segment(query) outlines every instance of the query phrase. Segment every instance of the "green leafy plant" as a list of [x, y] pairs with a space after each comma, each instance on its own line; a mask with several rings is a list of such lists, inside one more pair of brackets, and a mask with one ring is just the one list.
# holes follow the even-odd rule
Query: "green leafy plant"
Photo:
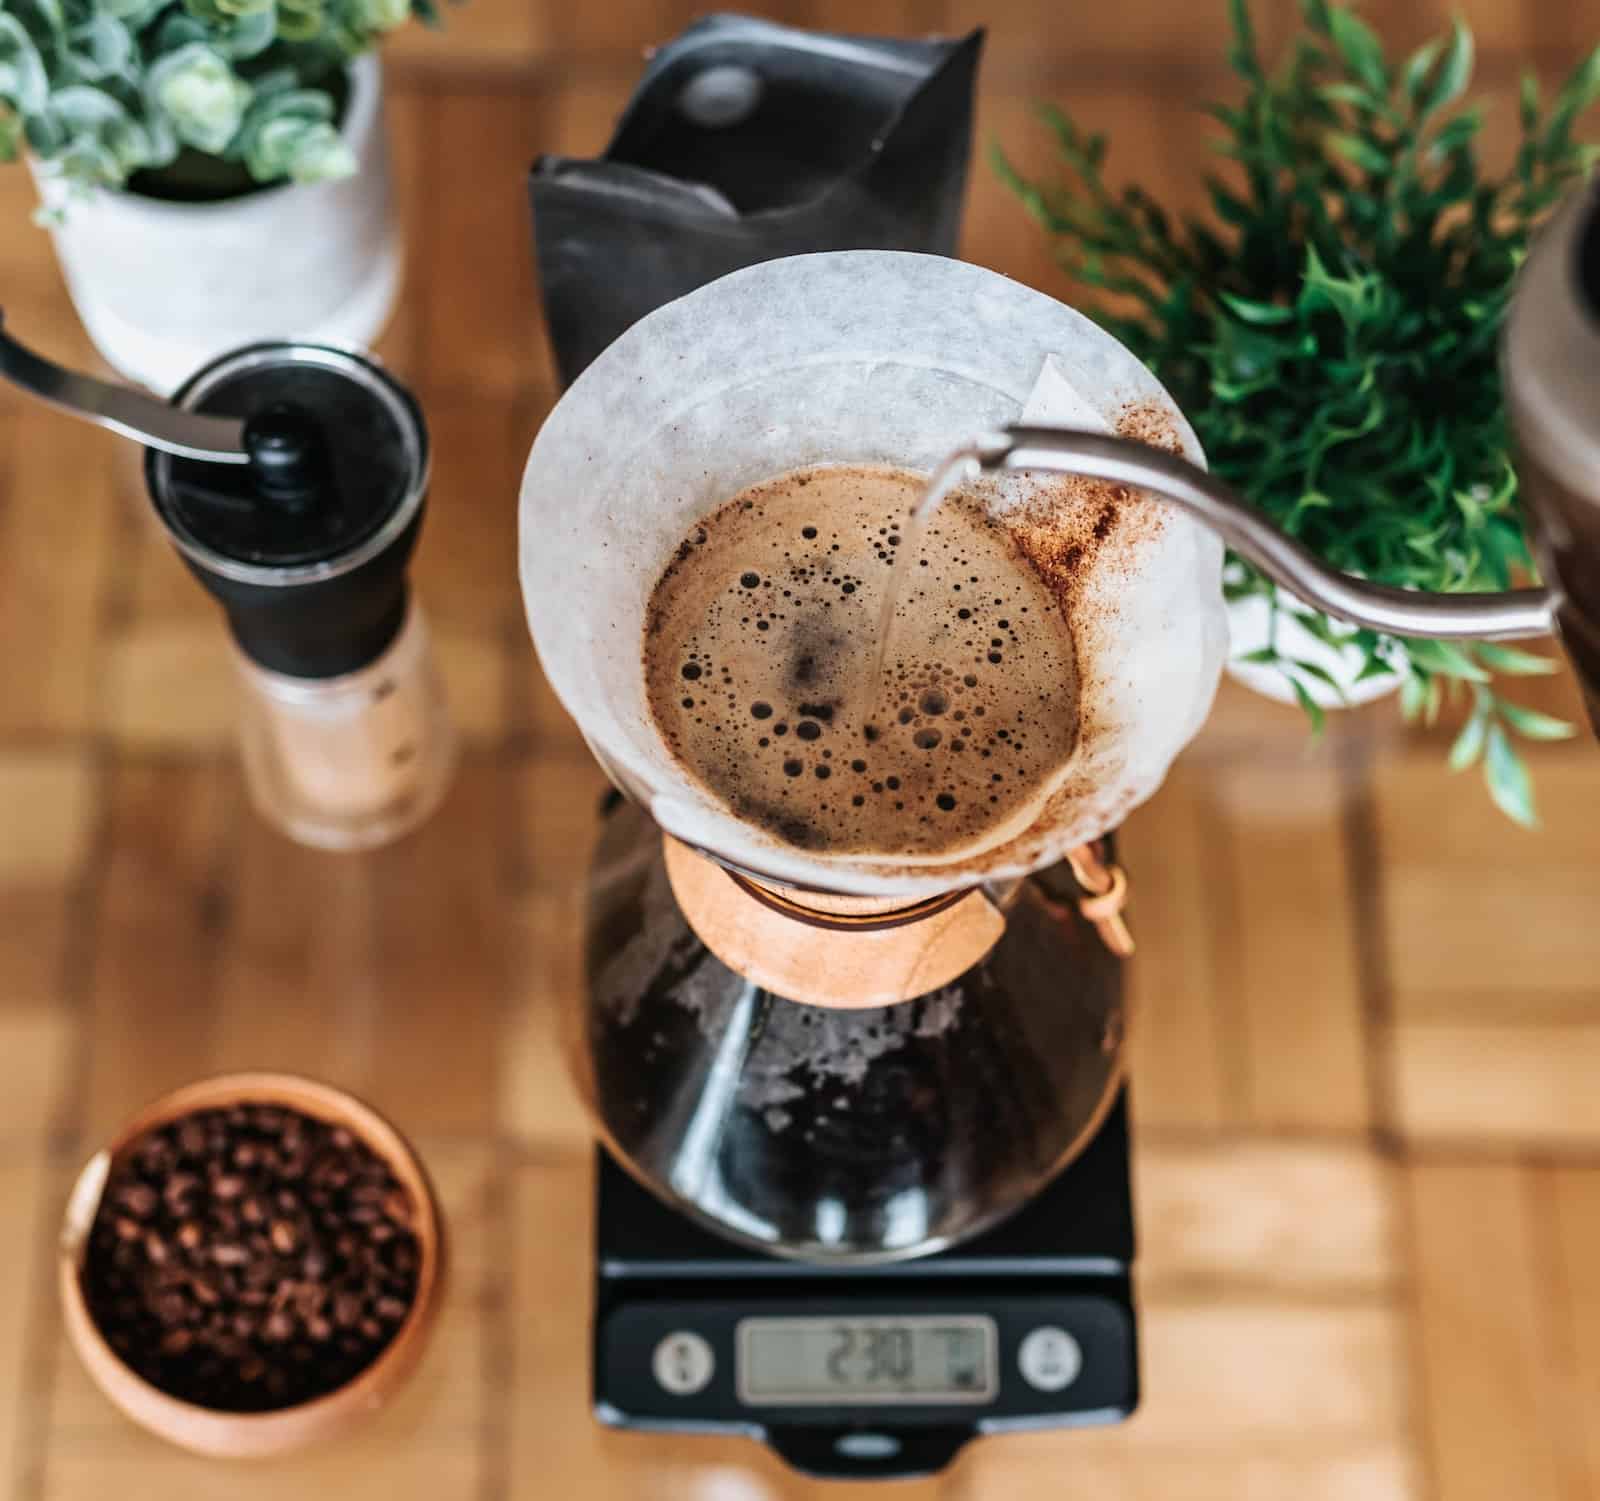
[[336, 129], [346, 64], [414, 14], [429, 24], [438, 19], [430, 0], [0, 0], [0, 161], [27, 150], [75, 191], [122, 187], [137, 174], [148, 184], [206, 157], [232, 166], [232, 172], [210, 168], [209, 181], [228, 192], [283, 180], [312, 183], [354, 173], [356, 160]]
[[[1228, 59], [1245, 86], [1242, 100], [1207, 107], [1223, 129], [1213, 148], [1236, 165], [1229, 179], [1207, 178], [1213, 222], [1171, 216], [1139, 188], [1107, 186], [1105, 135], [1085, 132], [1061, 110], [1044, 110], [1069, 173], [1048, 184], [1024, 178], [997, 148], [996, 167], [1055, 241], [1065, 270], [1103, 295], [1093, 313], [1159, 375], [1192, 420], [1213, 469], [1333, 566], [1394, 585], [1445, 591], [1502, 589], [1531, 571], [1497, 368], [1497, 335], [1530, 234], [1600, 158], [1600, 148], [1573, 139], [1580, 116], [1600, 95], [1600, 48], [1579, 65], [1546, 108], [1531, 74], [1521, 82], [1521, 143], [1507, 172], [1488, 173], [1477, 154], [1482, 107], [1461, 104], [1473, 74], [1473, 39], [1464, 24], [1395, 62], [1360, 17], [1335, 0], [1301, 0], [1304, 25], [1280, 68], [1268, 70], [1257, 48], [1248, 0], [1230, 0], [1233, 40]], [[1362, 653], [1361, 678], [1400, 675], [1403, 713], [1433, 723], [1445, 698], [1469, 693], [1472, 711], [1449, 757], [1458, 770], [1482, 760], [1491, 796], [1510, 817], [1535, 823], [1531, 780], [1511, 738], [1561, 739], [1572, 727], [1503, 698], [1495, 678], [1555, 670], [1547, 659], [1504, 646], [1389, 639], [1311, 615], [1300, 623], [1329, 645], [1351, 644]], [[1319, 730], [1310, 682], [1338, 687], [1321, 666], [1282, 653], [1274, 642], [1250, 658], [1282, 671]], [[1287, 607], [1270, 581], [1235, 557], [1225, 575], [1229, 597], [1266, 596], [1276, 622]]]

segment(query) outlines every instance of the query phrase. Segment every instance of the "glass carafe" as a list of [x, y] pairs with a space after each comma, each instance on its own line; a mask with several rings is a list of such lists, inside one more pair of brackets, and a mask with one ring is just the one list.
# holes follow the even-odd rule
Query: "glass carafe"
[[[975, 1234], [1024, 1203], [1090, 1139], [1115, 1098], [1123, 1068], [1122, 962], [1078, 904], [1089, 896], [1064, 863], [996, 892], [953, 893], [993, 911], [972, 939], [980, 957], [941, 986], [889, 1005], [816, 1004], [793, 1000], [724, 962], [705, 939], [673, 890], [662, 834], [636, 807], [621, 802], [606, 818], [592, 867], [585, 932], [587, 987], [576, 993], [579, 1078], [603, 1137], [620, 1162], [656, 1193], [729, 1239], [811, 1261], [884, 1261], [931, 1252]], [[743, 905], [775, 897], [821, 974], [833, 950], [857, 941], [811, 893], [761, 889], [680, 848], [677, 858], [701, 861], [711, 900], [731, 907], [711, 921], [743, 922]], [[937, 919], [911, 915], [905, 923], [906, 940]]]

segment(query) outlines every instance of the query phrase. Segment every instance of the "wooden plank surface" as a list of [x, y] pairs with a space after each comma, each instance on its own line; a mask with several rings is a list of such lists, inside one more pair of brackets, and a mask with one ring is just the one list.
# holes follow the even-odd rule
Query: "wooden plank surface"
[[1438, 1501], [1481, 1501], [1513, 1495], [1532, 1501], [1561, 1501], [1575, 1494], [1574, 1437], [1565, 1426], [1572, 1413], [1564, 1397], [1549, 1266], [1543, 1254], [1533, 1178], [1521, 1166], [1452, 1162], [1418, 1164], [1409, 1172], [1424, 1438]]
[[[0, 693], [0, 734], [81, 734], [94, 727], [99, 643], [120, 507], [108, 479], [112, 439], [35, 408], [8, 423], [0, 419], [0, 658], [4, 663], [4, 691]], [[25, 324], [8, 308], [8, 329], [15, 317], [19, 338]]]
[[[235, 757], [233, 668], [218, 614], [149, 517], [135, 451], [0, 393], [0, 1314], [0, 1501], [312, 1496], [479, 1501], [868, 1501], [892, 1490], [809, 1483], [748, 1441], [652, 1437], [603, 1431], [588, 1412], [591, 1132], [567, 1073], [568, 1024], [581, 997], [582, 880], [604, 781], [538, 669], [523, 626], [514, 537], [517, 474], [556, 386], [533, 283], [524, 174], [536, 153], [593, 154], [605, 144], [647, 47], [691, 18], [684, 0], [559, 7], [544, 0], [471, 0], [437, 37], [408, 32], [390, 51], [390, 135], [409, 258], [401, 305], [378, 350], [424, 397], [437, 453], [430, 515], [414, 574], [465, 750], [455, 786], [429, 827], [386, 852], [343, 858], [294, 847], [254, 817]], [[1600, 1501], [1600, 931], [1592, 912], [1600, 861], [1600, 758], [1583, 742], [1534, 756], [1545, 828], [1531, 837], [1505, 824], [1474, 779], [1443, 772], [1447, 730], [1404, 732], [1392, 701], [1337, 716], [1315, 749], [1298, 714], [1225, 682], [1209, 725], [1122, 837], [1140, 953], [1130, 973], [1144, 1405], [1125, 1428], [984, 1440], [943, 1477], [892, 1488], [907, 1501]], [[222, 1466], [175, 1454], [131, 1427], [102, 1400], [61, 1338], [47, 1267], [69, 1177], [133, 1109], [172, 1085], [219, 1069], [263, 1064], [323, 1075], [370, 1096], [415, 1137], [445, 1201], [454, 1255], [447, 1307], [424, 1367], [392, 1406], [346, 1442], [269, 1467]], [[1111, 170], [1181, 208], [1200, 201], [1209, 130], [1192, 103], [1230, 86], [1220, 60], [1226, 7], [1139, 0], [1096, 11], [1031, 0], [758, 0], [754, 11], [803, 24], [916, 34], [988, 24], [963, 253], [1064, 297], [1050, 248], [985, 160], [998, 142], [1031, 172], [1055, 170], [1036, 104], [1050, 98], [1112, 136]], [[1493, 155], [1505, 156], [1517, 62], [1554, 77], [1600, 34], [1600, 0], [1462, 0], [1479, 37]], [[0, 299], [9, 329], [54, 355], [95, 368], [20, 169], [0, 170]], [[1388, 36], [1411, 43], [1458, 7], [1373, 0], [1367, 11]], [[1518, 686], [1519, 699], [1571, 715], [1574, 687], [1567, 674]], [[1286, 34], [1290, 0], [1257, 0], [1263, 35]]]

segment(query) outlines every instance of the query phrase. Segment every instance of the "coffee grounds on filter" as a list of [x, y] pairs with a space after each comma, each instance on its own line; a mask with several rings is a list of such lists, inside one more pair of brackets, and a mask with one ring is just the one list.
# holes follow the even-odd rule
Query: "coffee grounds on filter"
[[265, 1411], [302, 1403], [336, 1390], [371, 1365], [394, 1338], [415, 1301], [420, 1263], [413, 1202], [382, 1159], [349, 1131], [285, 1108], [263, 1105], [199, 1111], [141, 1137], [110, 1175], [88, 1242], [80, 1279], [92, 1319], [119, 1357], [154, 1386], [178, 1398], [222, 1411]]

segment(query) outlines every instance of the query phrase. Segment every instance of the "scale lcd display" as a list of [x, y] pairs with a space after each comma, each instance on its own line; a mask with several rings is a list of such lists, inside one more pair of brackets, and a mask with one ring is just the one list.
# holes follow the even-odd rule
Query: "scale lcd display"
[[749, 1318], [738, 1324], [738, 1383], [741, 1400], [749, 1405], [982, 1404], [994, 1401], [998, 1387], [996, 1325], [987, 1315], [930, 1316]]

